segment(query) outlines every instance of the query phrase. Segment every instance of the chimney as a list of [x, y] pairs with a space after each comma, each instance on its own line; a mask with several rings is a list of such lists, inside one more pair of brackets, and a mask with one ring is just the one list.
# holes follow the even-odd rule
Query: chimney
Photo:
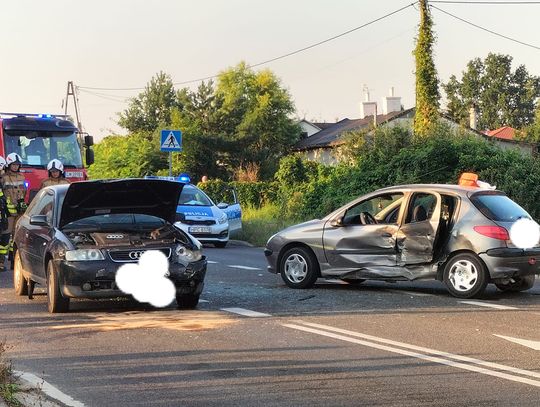
[[469, 110], [470, 128], [474, 129], [475, 131], [477, 128], [477, 115], [475, 106], [473, 104]]
[[383, 105], [382, 112], [385, 115], [392, 112], [396, 112], [401, 111], [401, 97], [398, 97], [394, 96], [394, 87], [391, 87], [389, 92], [389, 96], [383, 97], [382, 102]]
[[365, 83], [363, 86], [363, 91], [365, 96], [365, 101], [360, 103], [360, 119], [364, 119], [365, 117], [372, 116], [374, 117], [374, 120], [376, 120], [377, 109], [377, 105], [376, 101], [370, 101], [370, 94], [368, 86]]

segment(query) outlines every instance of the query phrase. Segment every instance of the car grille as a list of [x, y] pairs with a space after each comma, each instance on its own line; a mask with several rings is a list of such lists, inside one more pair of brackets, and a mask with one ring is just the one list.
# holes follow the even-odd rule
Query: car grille
[[180, 222], [188, 225], [213, 225], [216, 223], [215, 220], [184, 220]]
[[163, 253], [168, 259], [171, 254], [171, 248], [154, 248], [150, 249], [141, 249], [119, 250], [112, 250], [108, 252], [109, 256], [113, 262], [137, 262], [142, 254], [143, 253], [150, 250], [157, 250]]

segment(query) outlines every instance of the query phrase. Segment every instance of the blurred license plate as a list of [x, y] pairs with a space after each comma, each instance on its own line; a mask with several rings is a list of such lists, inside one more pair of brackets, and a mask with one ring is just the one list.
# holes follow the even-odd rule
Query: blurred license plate
[[209, 233], [211, 232], [211, 228], [209, 227], [189, 227], [189, 232], [192, 233]]

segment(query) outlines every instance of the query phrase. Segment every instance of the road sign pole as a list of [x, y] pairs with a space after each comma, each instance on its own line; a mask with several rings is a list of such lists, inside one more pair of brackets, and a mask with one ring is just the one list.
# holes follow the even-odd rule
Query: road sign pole
[[171, 178], [172, 174], [172, 152], [169, 152], [169, 175]]

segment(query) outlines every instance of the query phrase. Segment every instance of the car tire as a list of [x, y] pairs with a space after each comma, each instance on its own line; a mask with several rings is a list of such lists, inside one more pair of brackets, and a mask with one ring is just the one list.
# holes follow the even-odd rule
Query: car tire
[[484, 291], [488, 283], [488, 273], [484, 264], [476, 255], [469, 253], [460, 253], [450, 258], [446, 263], [443, 275], [443, 280], [446, 285], [448, 290], [454, 297], [467, 299], [481, 295]]
[[22, 264], [19, 251], [17, 250], [14, 255], [13, 268], [13, 283], [16, 295], [20, 296], [24, 296], [28, 295], [28, 287], [27, 282], [23, 274]]
[[215, 242], [213, 243], [216, 248], [225, 248], [227, 246], [228, 242], [227, 241], [225, 242]]
[[70, 299], [63, 297], [60, 290], [60, 286], [58, 278], [58, 274], [55, 269], [52, 260], [47, 263], [47, 301], [48, 309], [49, 313], [61, 313], [69, 311], [69, 305]]
[[184, 294], [180, 295], [176, 296], [177, 305], [178, 309], [193, 309], [197, 307], [199, 300], [200, 295], [188, 294]]
[[281, 276], [286, 285], [292, 288], [299, 289], [309, 288], [314, 285], [319, 276], [320, 269], [317, 260], [311, 251], [303, 247], [293, 247], [285, 252], [281, 258], [280, 271]]
[[496, 287], [500, 290], [504, 292], [518, 292], [527, 290], [533, 287], [535, 283], [535, 275], [526, 275], [528, 276], [515, 277], [514, 282], [502, 283], [495, 283]]

